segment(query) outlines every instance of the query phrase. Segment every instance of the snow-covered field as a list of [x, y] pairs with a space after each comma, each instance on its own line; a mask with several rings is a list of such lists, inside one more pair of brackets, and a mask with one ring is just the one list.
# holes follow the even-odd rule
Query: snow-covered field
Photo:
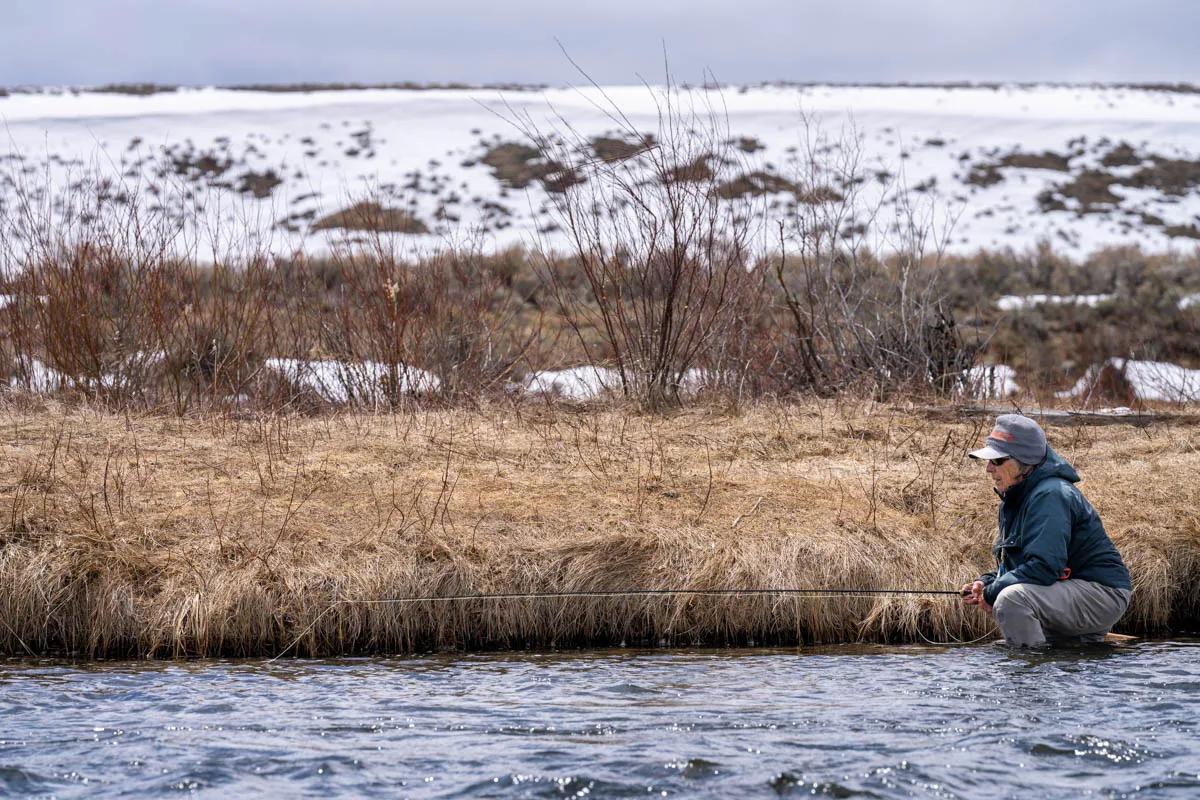
[[[483, 228], [487, 247], [529, 242], [552, 221], [545, 181], [501, 180], [482, 159], [500, 143], [523, 141], [513, 119], [525, 119], [543, 131], [571, 129], [584, 140], [615, 133], [617, 108], [638, 133], [658, 133], [660, 95], [644, 87], [613, 86], [600, 90], [368, 90], [295, 93], [194, 89], [143, 96], [87, 93], [37, 93], [0, 96], [0, 210], [12, 218], [18, 193], [37, 198], [48, 183], [55, 193], [106, 178], [108, 196], [139, 197], [142, 206], [202, 219], [230, 231], [263, 233], [276, 251], [325, 249], [338, 230], [313, 230], [314, 224], [369, 194], [416, 220], [404, 241], [430, 248]], [[861, 139], [865, 174], [933, 203], [941, 221], [955, 219], [949, 247], [959, 251], [1008, 246], [1023, 248], [1047, 238], [1060, 251], [1083, 255], [1102, 246], [1135, 243], [1153, 250], [1194, 246], [1200, 237], [1200, 94], [1122, 88], [1045, 86], [987, 88], [810, 86], [743, 88], [687, 92], [685, 103], [714, 110], [732, 140], [747, 140], [737, 167], [790, 177], [814, 127], [838, 141], [851, 130]]]

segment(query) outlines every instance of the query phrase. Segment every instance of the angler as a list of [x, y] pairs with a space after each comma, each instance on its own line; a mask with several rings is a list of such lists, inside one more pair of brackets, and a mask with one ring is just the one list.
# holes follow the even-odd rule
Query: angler
[[1074, 468], [1048, 446], [1044, 432], [1034, 420], [1019, 414], [999, 415], [984, 447], [968, 454], [971, 458], [987, 461], [986, 469], [1001, 500], [999, 511], [999, 535], [993, 548], [998, 568], [961, 587], [965, 604], [976, 605], [993, 614], [1008, 645], [1026, 647], [1056, 643], [1101, 641], [1127, 609], [1132, 589], [1129, 574], [1119, 552], [1108, 536], [1096, 511], [1075, 485], [1080, 479]]

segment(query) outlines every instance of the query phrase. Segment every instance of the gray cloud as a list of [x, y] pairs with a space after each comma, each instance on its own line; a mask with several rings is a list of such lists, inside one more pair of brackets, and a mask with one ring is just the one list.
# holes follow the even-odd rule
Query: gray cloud
[[1200, 62], [1192, 39], [1200, 24], [1200, 5], [1188, 0], [1148, 0], [1140, 4], [1102, 0], [980, 2], [976, 0], [856, 0], [835, 4], [805, 0], [610, 0], [573, 9], [560, 0], [389, 2], [382, 0], [108, 0], [16, 0], [0, 29], [0, 84], [92, 84], [133, 81], [193, 84], [256, 82], [351, 81], [579, 82], [580, 78], [554, 42], [557, 38], [594, 79], [607, 83], [662, 79], [664, 44], [677, 79], [698, 82], [706, 69], [728, 83], [770, 80], [825, 81], [1026, 80], [1111, 81], [1200, 81]]

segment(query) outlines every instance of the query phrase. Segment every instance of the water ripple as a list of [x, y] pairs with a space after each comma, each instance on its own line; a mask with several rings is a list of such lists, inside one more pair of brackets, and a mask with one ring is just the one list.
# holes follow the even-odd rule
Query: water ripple
[[1008, 796], [1146, 798], [1200, 796], [1200, 768], [1194, 746], [1200, 726], [1200, 670], [1193, 641], [1146, 643], [1127, 648], [1020, 655], [995, 647], [822, 648], [810, 650], [541, 653], [277, 662], [231, 661], [73, 664], [44, 660], [0, 660], [0, 796], [141, 797], [184, 793], [215, 796], [584, 797], [854, 797], [875, 798]]

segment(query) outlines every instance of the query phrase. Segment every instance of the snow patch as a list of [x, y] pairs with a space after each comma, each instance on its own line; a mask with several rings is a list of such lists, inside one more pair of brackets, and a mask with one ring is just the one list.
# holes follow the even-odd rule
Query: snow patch
[[1001, 399], [1017, 394], [1021, 391], [1019, 384], [1015, 381], [1016, 373], [1012, 367], [1002, 364], [973, 365], [964, 375], [965, 390], [976, 400]]
[[440, 379], [428, 372], [402, 364], [390, 365], [372, 361], [358, 362], [345, 362], [334, 360], [307, 360], [287, 358], [269, 358], [264, 363], [264, 368], [280, 375], [299, 388], [310, 389], [324, 399], [336, 404], [359, 403], [374, 404], [387, 403], [389, 399], [388, 387], [394, 385], [398, 394], [426, 394], [440, 389]]
[[12, 389], [25, 389], [33, 393], [51, 394], [69, 387], [76, 387], [88, 390], [125, 388], [137, 384], [139, 376], [162, 365], [167, 357], [162, 351], [146, 351], [138, 350], [124, 359], [119, 372], [102, 374], [98, 381], [90, 378], [74, 378], [54, 368], [35, 358], [18, 358], [17, 366], [8, 383]]
[[1096, 410], [1094, 413], [1108, 416], [1126, 416], [1137, 415], [1138, 412], [1127, 406], [1117, 406], [1115, 407], [1104, 407]]
[[616, 370], [588, 365], [560, 370], [548, 370], [532, 372], [526, 375], [521, 387], [525, 393], [535, 395], [549, 395], [580, 401], [593, 399], [620, 386], [620, 379]]
[[9, 378], [9, 388], [14, 389], [21, 389], [40, 394], [50, 394], [63, 388], [70, 383], [70, 379], [62, 373], [37, 359], [30, 359], [23, 364], [19, 362], [16, 373]]
[[[587, 365], [560, 370], [537, 371], [528, 373], [517, 389], [531, 395], [551, 395], [577, 401], [584, 401], [594, 399], [606, 393], [615, 391], [621, 388], [620, 374], [614, 369]], [[723, 374], [710, 370], [691, 368], [679, 375], [678, 384], [680, 394], [693, 395], [720, 382]]]
[[[19, 302], [20, 296], [18, 295], [6, 294], [0, 294], [0, 310], [9, 306], [14, 306]], [[45, 303], [49, 300], [47, 295], [36, 295], [35, 298], [39, 303]]]
[[996, 301], [996, 305], [1000, 310], [1009, 311], [1024, 309], [1044, 305], [1081, 305], [1091, 307], [1095, 307], [1101, 303], [1111, 300], [1113, 295], [1107, 294], [1062, 295], [1036, 294], [1023, 296], [1015, 295], [1006, 295], [1001, 297]]
[[1134, 400], [1184, 403], [1200, 401], [1200, 370], [1188, 369], [1172, 363], [1111, 358], [1102, 364], [1091, 367], [1070, 390], [1056, 393], [1059, 398], [1088, 398], [1106, 383], [1106, 377], [1111, 375], [1114, 382], [1125, 381]]

